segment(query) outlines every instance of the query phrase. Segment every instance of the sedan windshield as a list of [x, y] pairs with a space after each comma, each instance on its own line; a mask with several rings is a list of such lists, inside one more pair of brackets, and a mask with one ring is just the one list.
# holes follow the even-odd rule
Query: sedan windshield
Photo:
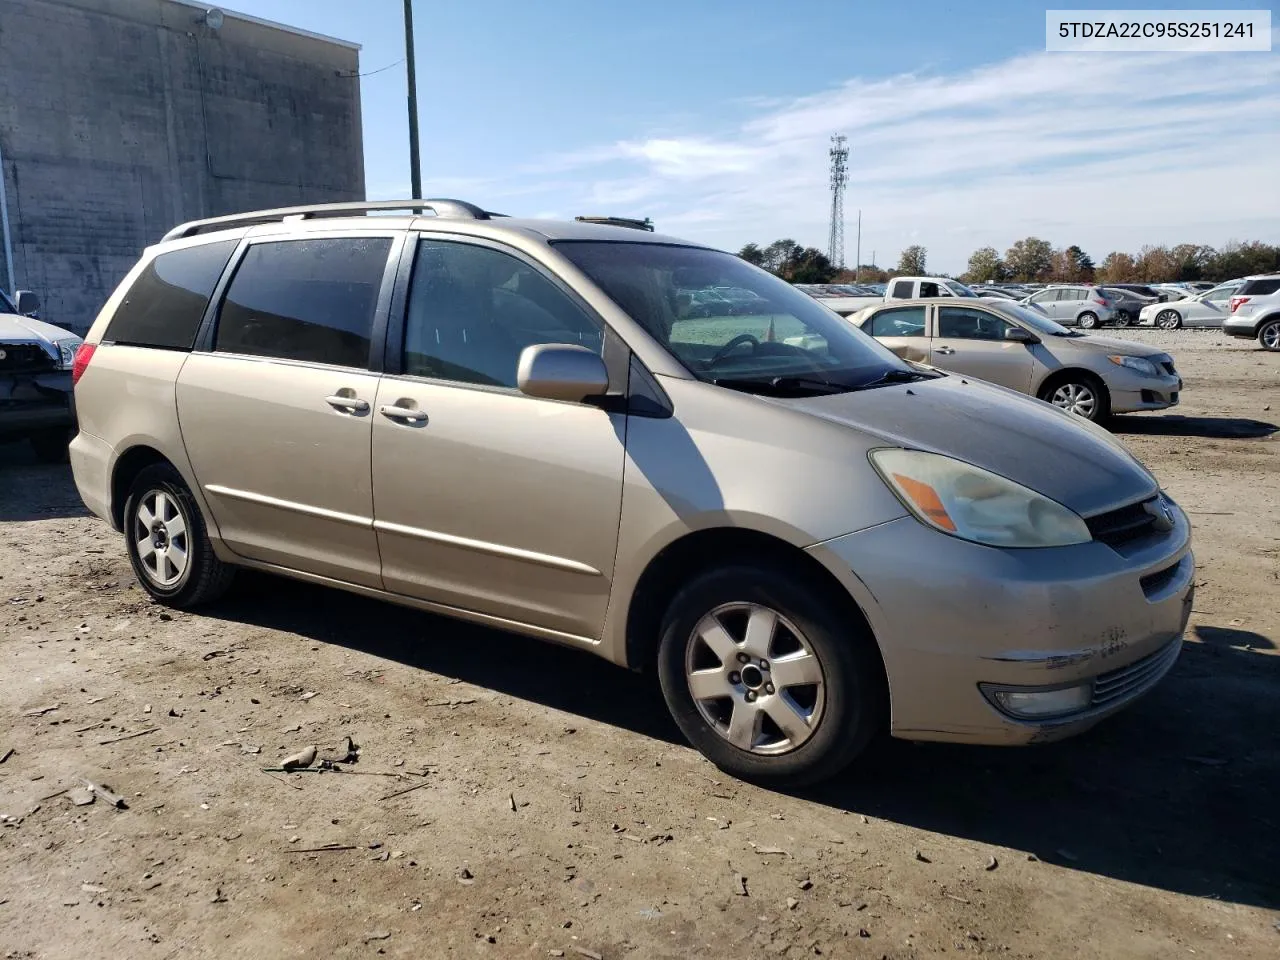
[[[918, 373], [878, 343], [792, 285], [730, 254], [702, 248], [635, 242], [558, 241], [555, 246], [699, 379], [733, 388], [784, 395], [842, 392], [929, 375]], [[726, 286], [750, 294], [731, 301], [710, 293]]]
[[1051, 319], [1031, 308], [1015, 303], [1002, 301], [999, 305], [1000, 310], [1015, 318], [1038, 333], [1048, 335], [1056, 336], [1077, 337], [1079, 334], [1069, 330]]

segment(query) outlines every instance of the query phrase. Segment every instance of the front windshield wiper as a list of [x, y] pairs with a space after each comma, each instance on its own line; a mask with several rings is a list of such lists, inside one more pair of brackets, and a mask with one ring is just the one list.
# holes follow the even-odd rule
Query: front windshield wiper
[[855, 388], [817, 377], [791, 376], [776, 376], [757, 378], [715, 378], [711, 381], [715, 385], [747, 392], [755, 392], [784, 397], [792, 397], [833, 394], [847, 392]]
[[850, 388], [860, 390], [898, 383], [914, 382], [920, 380], [937, 378], [940, 374], [930, 373], [914, 370], [893, 369], [887, 371], [879, 377]]

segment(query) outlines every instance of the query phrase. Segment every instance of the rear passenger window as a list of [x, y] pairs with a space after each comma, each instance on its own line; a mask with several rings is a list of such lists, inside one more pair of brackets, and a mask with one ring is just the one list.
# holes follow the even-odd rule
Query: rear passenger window
[[159, 254], [139, 275], [115, 313], [103, 337], [104, 341], [122, 344], [182, 350], [191, 350], [209, 298], [238, 241], [229, 240], [203, 244]]
[[359, 368], [368, 367], [373, 318], [391, 244], [391, 238], [326, 238], [262, 243], [250, 245], [231, 282], [220, 310], [214, 349], [221, 352], [280, 358]]
[[1263, 296], [1272, 294], [1280, 290], [1280, 278], [1267, 278], [1247, 281], [1237, 292], [1242, 295]]
[[874, 337], [923, 337], [925, 333], [925, 306], [914, 306], [880, 311], [870, 318], [862, 329]]
[[894, 282], [892, 297], [898, 299], [910, 299], [912, 295], [912, 281], [906, 280]]
[[516, 387], [519, 356], [526, 346], [551, 343], [581, 345], [599, 354], [603, 348], [601, 328], [558, 287], [521, 260], [491, 248], [461, 243], [423, 239], [418, 244], [407, 311], [403, 364], [404, 374], [481, 385]]

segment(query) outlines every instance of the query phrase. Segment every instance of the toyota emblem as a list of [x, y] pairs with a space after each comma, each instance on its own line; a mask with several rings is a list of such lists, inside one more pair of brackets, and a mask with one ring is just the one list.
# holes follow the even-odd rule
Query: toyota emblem
[[1175, 525], [1176, 517], [1172, 503], [1161, 493], [1153, 500], [1145, 504], [1144, 508], [1153, 518], [1156, 529], [1162, 532], [1171, 531]]

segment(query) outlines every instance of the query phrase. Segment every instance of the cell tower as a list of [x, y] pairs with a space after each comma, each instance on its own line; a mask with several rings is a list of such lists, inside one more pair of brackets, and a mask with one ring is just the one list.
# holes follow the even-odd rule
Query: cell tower
[[843, 210], [844, 194], [848, 179], [847, 163], [849, 151], [846, 145], [847, 139], [844, 135], [832, 135], [829, 153], [830, 161], [830, 187], [832, 192], [828, 257], [835, 268], [844, 268], [844, 215]]

